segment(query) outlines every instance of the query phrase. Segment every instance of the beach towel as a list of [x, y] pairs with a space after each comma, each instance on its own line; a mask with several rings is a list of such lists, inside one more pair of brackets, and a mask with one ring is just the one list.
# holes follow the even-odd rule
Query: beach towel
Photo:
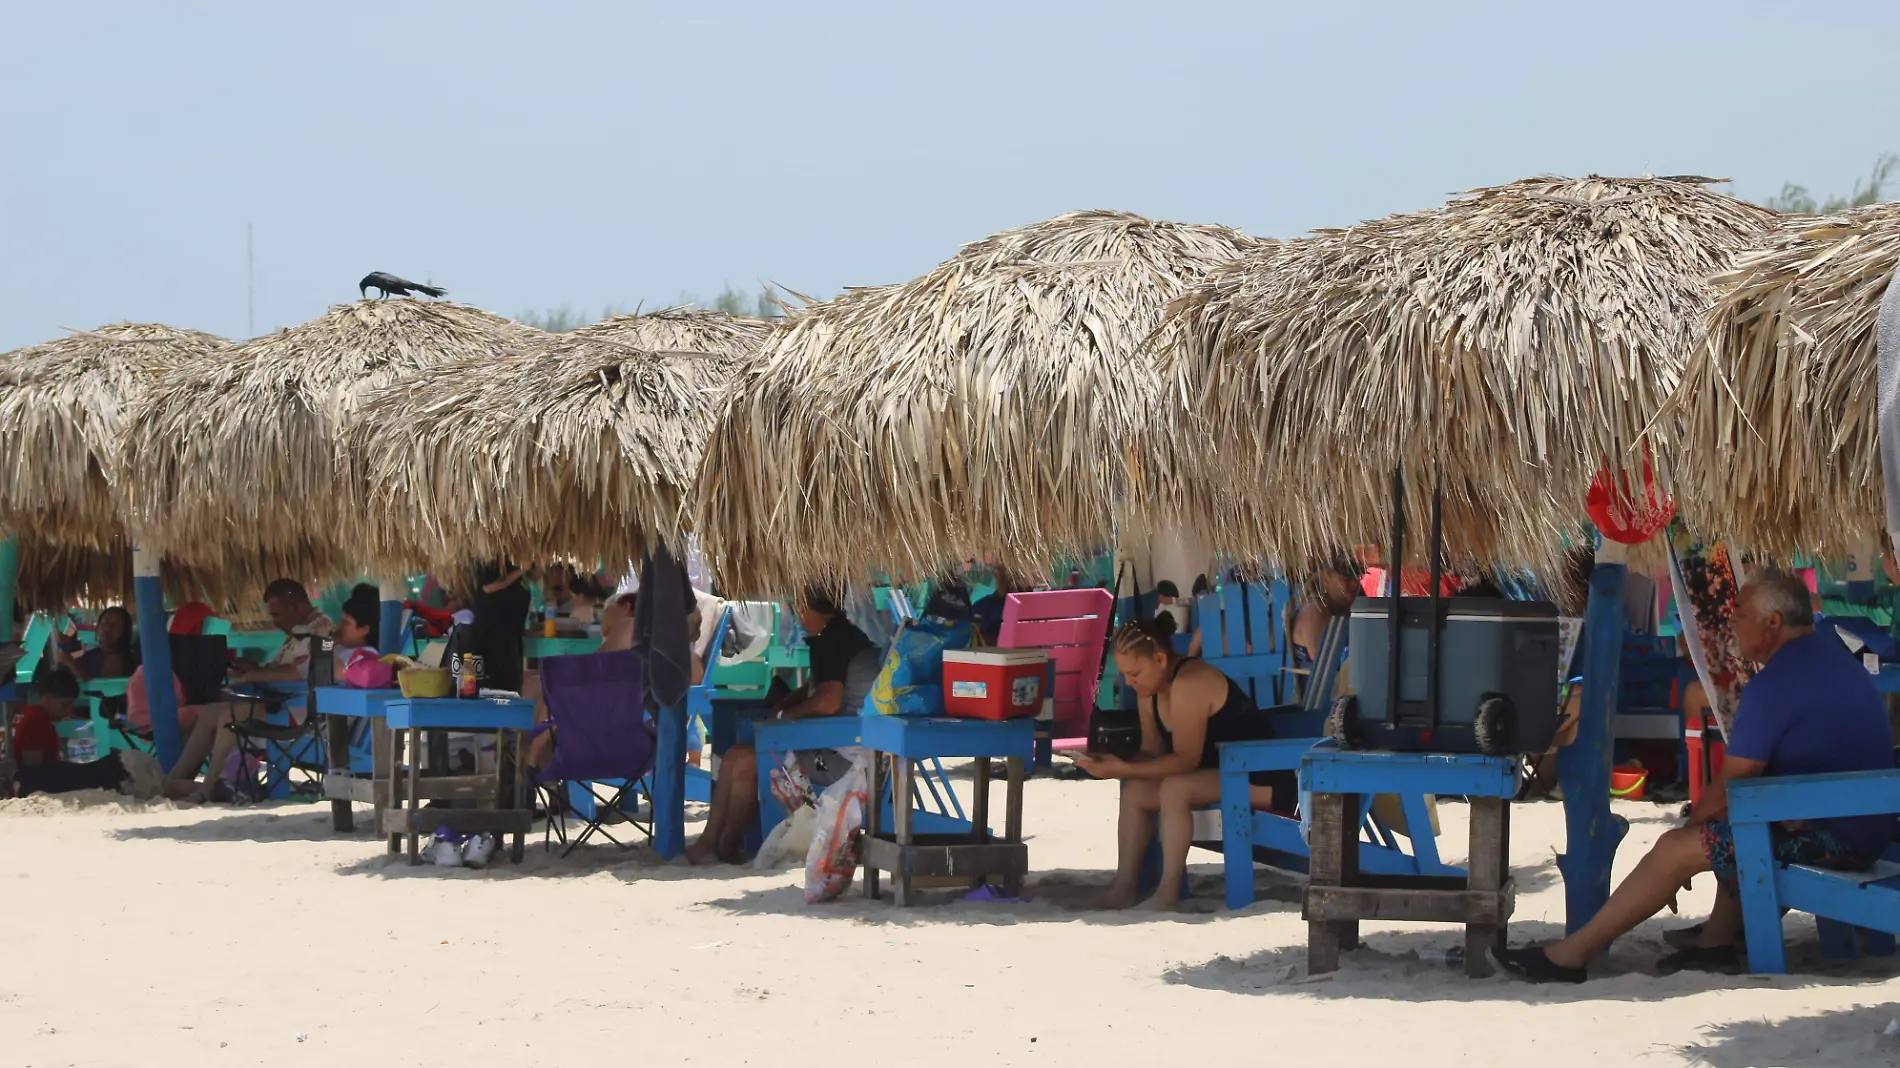
[[692, 637], [686, 628], [691, 592], [684, 567], [672, 556], [663, 541], [643, 561], [639, 597], [636, 605], [634, 644], [644, 664], [643, 681], [652, 708], [672, 708], [682, 703], [691, 684], [692, 659], [691, 652]]
[[1693, 538], [1679, 520], [1669, 528], [1671, 578], [1677, 601], [1684, 639], [1698, 678], [1725, 737], [1729, 734], [1742, 689], [1753, 669], [1740, 655], [1732, 624], [1739, 584], [1726, 548], [1720, 543], [1705, 545]]

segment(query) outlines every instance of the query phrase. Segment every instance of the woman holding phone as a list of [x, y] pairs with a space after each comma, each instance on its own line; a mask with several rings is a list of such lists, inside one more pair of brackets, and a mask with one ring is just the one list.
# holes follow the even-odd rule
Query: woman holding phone
[[[1076, 754], [1075, 763], [1094, 777], [1124, 781], [1118, 825], [1118, 865], [1114, 879], [1095, 907], [1124, 909], [1137, 903], [1137, 882], [1142, 859], [1158, 821], [1163, 866], [1159, 885], [1142, 907], [1166, 910], [1178, 906], [1192, 835], [1193, 810], [1220, 802], [1219, 742], [1274, 738], [1270, 714], [1259, 710], [1245, 691], [1206, 661], [1174, 654], [1168, 636], [1150, 621], [1125, 624], [1114, 635], [1113, 652], [1118, 670], [1138, 697], [1141, 737], [1140, 753], [1128, 759], [1102, 754]], [[1299, 789], [1293, 772], [1262, 772], [1251, 775], [1251, 802], [1256, 809], [1273, 808], [1276, 798], [1289, 808]]]

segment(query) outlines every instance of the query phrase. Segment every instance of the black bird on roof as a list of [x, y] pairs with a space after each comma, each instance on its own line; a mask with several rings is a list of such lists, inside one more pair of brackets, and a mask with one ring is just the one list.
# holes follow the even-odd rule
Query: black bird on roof
[[383, 297], [394, 296], [407, 296], [413, 293], [420, 293], [432, 297], [443, 297], [447, 291], [441, 288], [414, 282], [377, 270], [365, 276], [359, 283], [359, 293], [366, 298], [366, 289], [373, 288], [379, 289]]

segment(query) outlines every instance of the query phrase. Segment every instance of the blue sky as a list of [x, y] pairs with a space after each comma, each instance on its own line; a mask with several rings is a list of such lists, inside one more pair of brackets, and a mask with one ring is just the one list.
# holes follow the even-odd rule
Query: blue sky
[[1735, 178], [1739, 194], [1761, 198], [1791, 179], [1822, 192], [1846, 190], [1881, 151], [1900, 150], [1900, 3], [1886, 2], [1521, 4], [1398, 0], [1304, 4], [1217, 2], [811, 3], [91, 2], [65, 0], [0, 9], [0, 350], [118, 319], [151, 320], [246, 336], [245, 225], [256, 230], [256, 330], [294, 324], [356, 295], [355, 279], [376, 268], [448, 286], [453, 296], [507, 314], [566, 303], [587, 312], [775, 281], [813, 295], [909, 278], [982, 235], [1074, 208], [1106, 207], [1281, 236], [1437, 203], [1455, 191], [1536, 173], [1698, 173]]

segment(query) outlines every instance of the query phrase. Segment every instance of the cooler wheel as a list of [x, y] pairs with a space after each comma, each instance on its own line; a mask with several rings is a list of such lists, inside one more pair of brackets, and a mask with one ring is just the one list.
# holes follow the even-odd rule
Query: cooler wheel
[[1473, 725], [1474, 738], [1480, 754], [1487, 756], [1500, 756], [1512, 754], [1515, 750], [1516, 717], [1514, 707], [1508, 699], [1502, 696], [1492, 696], [1484, 699], [1479, 705]]
[[1355, 694], [1340, 695], [1334, 700], [1327, 721], [1327, 735], [1341, 749], [1356, 749], [1360, 740], [1360, 733], [1357, 718], [1357, 703]]

